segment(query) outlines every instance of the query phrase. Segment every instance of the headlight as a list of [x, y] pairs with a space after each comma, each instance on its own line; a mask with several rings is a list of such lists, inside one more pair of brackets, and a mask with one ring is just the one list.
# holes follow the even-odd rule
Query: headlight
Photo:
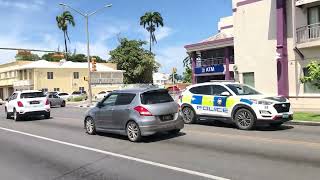
[[259, 102], [258, 100], [258, 104], [263, 105], [270, 105], [274, 103], [269, 101], [260, 100]]

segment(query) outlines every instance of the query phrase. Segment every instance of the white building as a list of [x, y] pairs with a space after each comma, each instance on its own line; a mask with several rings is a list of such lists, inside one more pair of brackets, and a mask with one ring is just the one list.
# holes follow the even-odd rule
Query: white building
[[166, 84], [170, 83], [170, 75], [168, 74], [157, 72], [159, 73], [153, 73], [153, 84], [157, 85], [162, 86]]

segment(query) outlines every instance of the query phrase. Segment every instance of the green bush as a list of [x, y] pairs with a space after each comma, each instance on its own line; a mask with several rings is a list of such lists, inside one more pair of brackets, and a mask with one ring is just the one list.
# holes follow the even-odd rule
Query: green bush
[[82, 97], [74, 97], [76, 98], [72, 98], [71, 101], [77, 102], [82, 101], [85, 99]]

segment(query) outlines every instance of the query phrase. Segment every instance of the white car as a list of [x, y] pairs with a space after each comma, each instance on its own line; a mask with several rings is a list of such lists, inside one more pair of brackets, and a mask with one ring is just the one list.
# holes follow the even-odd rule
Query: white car
[[105, 97], [111, 92], [113, 91], [102, 91], [98, 93], [95, 97], [96, 100], [101, 100]]
[[67, 93], [62, 92], [58, 92], [57, 95], [61, 98], [66, 101], [70, 98], [70, 95]]
[[180, 97], [179, 101], [182, 111], [182, 115], [184, 118], [185, 123], [190, 124], [194, 123], [199, 120], [209, 119], [235, 123], [239, 129], [245, 130], [249, 130], [254, 128], [257, 123], [264, 123], [276, 127], [285, 122], [293, 119], [293, 111], [287, 98], [278, 96], [274, 97], [263, 95], [251, 87], [243, 84], [228, 82], [211, 82], [207, 83], [203, 83], [190, 86], [184, 91]]
[[27, 90], [29, 91], [17, 91], [12, 94], [8, 99], [8, 100], [5, 105], [5, 108], [6, 116], [8, 119], [12, 117], [17, 121], [23, 119], [24, 117], [36, 115], [43, 115], [46, 119], [50, 118], [50, 103], [46, 96], [40, 91]]

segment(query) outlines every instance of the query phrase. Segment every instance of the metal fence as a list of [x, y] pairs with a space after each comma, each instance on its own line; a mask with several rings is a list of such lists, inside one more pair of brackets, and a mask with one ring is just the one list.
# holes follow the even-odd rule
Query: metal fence
[[297, 34], [297, 43], [301, 43], [310, 41], [315, 39], [319, 39], [320, 37], [320, 23], [315, 23], [317, 24], [313, 24], [306, 26], [298, 28], [296, 32]]

